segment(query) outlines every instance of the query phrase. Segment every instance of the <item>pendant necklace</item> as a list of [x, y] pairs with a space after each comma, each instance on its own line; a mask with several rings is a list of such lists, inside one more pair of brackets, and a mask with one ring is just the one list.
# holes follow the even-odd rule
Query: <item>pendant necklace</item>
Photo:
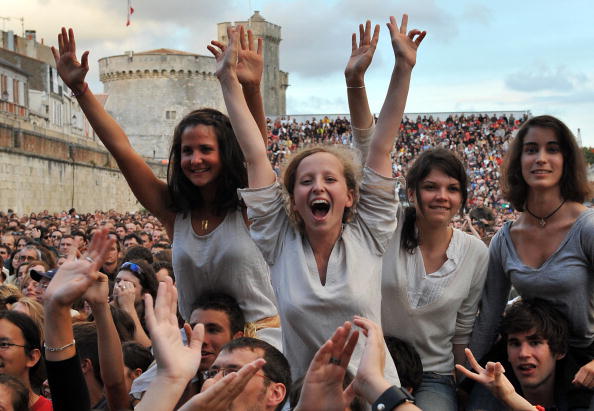
[[207, 231], [208, 227], [208, 218], [200, 221], [200, 226], [202, 231], [205, 232]]
[[567, 201], [564, 199], [558, 207], [552, 212], [548, 215], [544, 217], [540, 217], [531, 212], [527, 206], [527, 204], [525, 207], [526, 211], [533, 217], [538, 220], [538, 222], [541, 228], [545, 227], [547, 221], [546, 220], [553, 216], [564, 204]]

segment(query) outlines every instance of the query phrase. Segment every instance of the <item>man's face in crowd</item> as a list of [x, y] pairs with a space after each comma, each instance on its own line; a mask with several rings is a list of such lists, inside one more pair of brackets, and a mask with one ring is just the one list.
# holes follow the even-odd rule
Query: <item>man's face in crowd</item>
[[73, 238], [62, 238], [59, 244], [59, 253], [62, 255], [67, 255], [71, 249], [75, 247], [75, 242]]
[[125, 228], [120, 226], [121, 227], [116, 227], [115, 231], [119, 239], [122, 240], [125, 235], [126, 235], [126, 231]]
[[22, 249], [18, 254], [17, 261], [20, 263], [33, 261], [38, 259], [38, 253], [33, 249], [28, 248], [26, 249]]
[[132, 233], [136, 231], [136, 225], [132, 223], [127, 223], [126, 225], [125, 223], [126, 233], [128, 234]]
[[27, 385], [29, 380], [28, 375], [28, 370], [36, 364], [40, 357], [40, 352], [36, 349], [31, 351], [30, 355], [27, 355], [24, 346], [26, 343], [23, 335], [21, 329], [6, 319], [0, 319], [0, 345], [5, 343], [18, 345], [10, 345], [5, 348], [0, 348], [0, 374], [7, 374], [15, 377]]
[[56, 230], [51, 233], [50, 237], [52, 241], [52, 245], [57, 248], [59, 247], [60, 243], [60, 241], [63, 235], [61, 231], [57, 230]]
[[227, 313], [217, 310], [205, 309], [207, 310], [197, 309], [192, 312], [190, 319], [190, 323], [193, 328], [196, 324], [200, 323], [204, 324], [205, 333], [202, 348], [202, 356], [199, 371], [204, 371], [209, 369], [217, 357], [222, 347], [234, 338], [237, 338], [243, 334], [238, 332], [234, 337], [231, 333], [230, 322]]
[[127, 239], [124, 242], [124, 249], [128, 249], [131, 247], [137, 246], [140, 245], [136, 239], [137, 238], [132, 237]]
[[512, 366], [515, 375], [523, 388], [535, 389], [554, 378], [556, 363], [559, 359], [563, 358], [565, 354], [552, 354], [547, 340], [538, 335], [534, 328], [526, 332], [509, 334], [507, 340], [507, 347], [508, 359]]
[[[228, 410], [237, 411], [245, 410], [256, 411], [274, 409], [277, 403], [272, 401], [275, 394], [272, 389], [274, 384], [270, 384], [270, 380], [265, 375], [261, 369], [252, 377], [243, 390], [232, 403]], [[258, 348], [254, 349], [246, 347], [234, 349], [232, 352], [225, 350], [221, 351], [210, 369], [225, 369], [237, 371], [244, 365], [264, 356], [264, 351]], [[213, 378], [204, 382], [203, 391], [211, 386], [215, 382]]]
[[7, 249], [3, 247], [0, 247], [0, 258], [1, 256], [3, 260], [7, 260], [9, 258], [9, 254]]
[[84, 237], [80, 236], [74, 236], [74, 239], [76, 248], [77, 248], [82, 251], [83, 249], [86, 245], [86, 240]]

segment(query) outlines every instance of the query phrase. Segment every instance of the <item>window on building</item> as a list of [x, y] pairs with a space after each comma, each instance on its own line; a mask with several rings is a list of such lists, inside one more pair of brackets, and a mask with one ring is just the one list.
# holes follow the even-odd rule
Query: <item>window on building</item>
[[20, 104], [19, 99], [19, 81], [15, 79], [13, 79], [13, 102], [16, 104]]
[[3, 100], [8, 100], [8, 78], [6, 75], [0, 74], [0, 98]]
[[176, 118], [176, 111], [172, 111], [168, 110], [167, 112], [166, 110], [166, 119], [169, 120], [175, 120]]

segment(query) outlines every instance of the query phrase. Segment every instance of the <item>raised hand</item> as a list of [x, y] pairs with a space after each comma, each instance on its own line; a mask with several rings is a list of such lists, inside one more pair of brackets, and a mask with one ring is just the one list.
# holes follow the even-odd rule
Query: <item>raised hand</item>
[[593, 360], [581, 367], [576, 374], [573, 381], [572, 380], [573, 384], [587, 388], [591, 389], [594, 388], [594, 360]]
[[346, 322], [343, 326], [337, 328], [333, 336], [320, 347], [310, 364], [308, 371], [305, 377], [298, 405], [295, 411], [303, 411], [323, 409], [341, 411], [347, 408], [353, 400], [355, 394], [351, 385], [343, 392], [343, 382], [347, 367], [359, 336], [357, 330], [349, 336], [351, 328], [351, 322]]
[[415, 29], [407, 33], [408, 15], [404, 14], [399, 28], [393, 15], [390, 17], [390, 21], [387, 25], [391, 36], [392, 44], [398, 65], [403, 63], [412, 68], [416, 63], [416, 53], [419, 46], [426, 35], [426, 31], [422, 31]]
[[131, 282], [123, 280], [115, 284], [113, 293], [117, 305], [121, 308], [126, 309], [134, 309], [136, 294], [135, 285]]
[[380, 29], [380, 25], [375, 25], [373, 35], [371, 33], [371, 22], [367, 20], [364, 27], [362, 23], [359, 26], [359, 43], [357, 43], [357, 37], [356, 33], [352, 33], [352, 52], [345, 70], [345, 76], [348, 86], [359, 86], [363, 85], [364, 74], [370, 65], [377, 46]]
[[353, 387], [356, 394], [361, 397], [366, 399], [369, 403], [373, 403], [391, 385], [384, 377], [384, 369], [386, 356], [386, 352], [382, 329], [379, 325], [368, 319], [355, 315], [353, 323], [362, 328], [362, 332], [367, 338], [365, 349], [361, 358], [357, 372], [356, 378], [353, 382]]
[[144, 295], [146, 324], [149, 330], [158, 368], [158, 374], [172, 380], [182, 381], [184, 386], [197, 372], [201, 359], [201, 349], [204, 338], [204, 324], [197, 324], [193, 330], [188, 330], [190, 325], [186, 325], [186, 332], [191, 336], [189, 346], [184, 346], [178, 326], [177, 315], [177, 289], [173, 286], [171, 278], [167, 277], [164, 282], [160, 282], [156, 302], [154, 308], [152, 296], [148, 293]]
[[87, 251], [79, 260], [74, 260], [74, 254], [71, 254], [68, 259], [59, 269], [46, 290], [45, 297], [46, 304], [56, 304], [60, 306], [70, 306], [88, 290], [92, 286], [99, 276], [98, 269], [102, 266], [104, 258], [113, 240], [108, 237], [107, 229], [101, 229], [95, 234]]
[[88, 57], [89, 51], [85, 51], [82, 55], [80, 63], [76, 56], [76, 46], [74, 33], [71, 27], [67, 32], [63, 26], [61, 32], [58, 36], [58, 43], [59, 49], [57, 50], [52, 45], [51, 49], [56, 63], [58, 73], [66, 85], [72, 90], [76, 92], [83, 92], [85, 80], [86, 75], [89, 70], [88, 61]]
[[[263, 41], [260, 37], [257, 40], [257, 47], [254, 49], [254, 38], [252, 30], [247, 30], [247, 40], [243, 25], [239, 27], [239, 32], [240, 48], [238, 52], [237, 75], [239, 81], [244, 87], [249, 86], [259, 86], [262, 78], [264, 63], [262, 51]], [[215, 52], [224, 52], [227, 46], [222, 43], [213, 40], [208, 48], [216, 56]], [[217, 47], [221, 51], [217, 51], [213, 46]]]
[[252, 377], [264, 366], [266, 360], [259, 358], [243, 366], [237, 372], [233, 372], [223, 377], [221, 373], [211, 379], [206, 380], [203, 386], [201, 393], [194, 396], [183, 406], [178, 410], [198, 410], [221, 411], [226, 411], [230, 409], [232, 403], [243, 390]]
[[102, 273], [98, 273], [97, 278], [87, 290], [83, 295], [83, 299], [92, 307], [102, 304], [108, 304], [109, 294], [109, 284], [108, 277]]
[[239, 55], [239, 31], [236, 27], [228, 26], [227, 29], [229, 44], [226, 46], [219, 42], [213, 41], [206, 48], [214, 55], [216, 62], [216, 74], [220, 81], [228, 78], [230, 79], [237, 78], [238, 74], [237, 72]]

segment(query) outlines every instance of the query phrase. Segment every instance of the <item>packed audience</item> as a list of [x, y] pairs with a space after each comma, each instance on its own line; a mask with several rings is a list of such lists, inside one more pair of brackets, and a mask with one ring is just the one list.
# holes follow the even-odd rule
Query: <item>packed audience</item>
[[124, 132], [98, 102], [84, 80], [88, 69], [87, 53], [77, 61], [73, 31], [62, 28], [54, 54], [59, 74], [74, 94], [99, 137], [113, 155], [139, 201], [149, 212], [37, 213], [19, 217], [11, 210], [0, 212], [0, 408], [10, 410], [367, 410], [536, 410], [585, 410], [594, 408], [593, 294], [594, 211], [583, 205], [590, 194], [584, 159], [570, 130], [555, 117], [514, 118], [481, 116], [452, 116], [443, 121], [430, 118], [402, 119], [411, 75], [425, 31], [407, 29], [408, 15], [398, 24], [392, 16], [387, 26], [396, 59], [384, 106], [376, 118], [370, 112], [363, 80], [378, 42], [379, 28], [366, 21], [353, 36], [351, 55], [345, 73], [351, 120], [265, 121], [259, 87], [263, 68], [260, 39], [257, 48], [250, 30], [228, 27], [229, 44], [210, 43], [229, 117], [213, 109], [194, 110], [174, 130], [167, 183], [158, 179], [131, 146]]

